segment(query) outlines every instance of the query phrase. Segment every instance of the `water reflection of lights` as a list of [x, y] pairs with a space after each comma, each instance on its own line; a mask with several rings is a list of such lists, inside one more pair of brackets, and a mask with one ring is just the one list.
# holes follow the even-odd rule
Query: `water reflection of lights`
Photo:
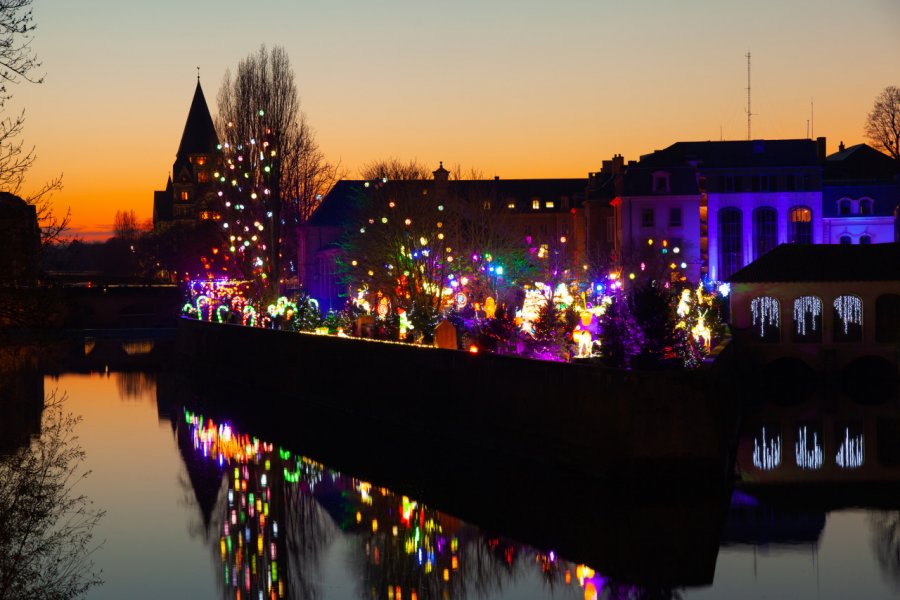
[[767, 436], [765, 427], [763, 426], [759, 440], [754, 436], [753, 463], [756, 468], [763, 470], [771, 470], [777, 468], [781, 463], [781, 439], [780, 435], [773, 435]]
[[840, 446], [836, 456], [836, 461], [839, 466], [846, 469], [853, 469], [861, 467], [864, 462], [864, 436], [861, 434], [851, 436], [849, 428], [844, 428], [844, 438]]
[[[812, 431], [812, 440], [808, 439], [808, 431], [806, 426], [801, 426], [798, 430], [798, 439], [795, 445], [795, 456], [797, 466], [803, 469], [810, 469], [815, 470], [821, 468], [823, 461], [823, 449], [817, 431]], [[810, 441], [813, 446], [810, 450]]]
[[349, 519], [339, 523], [340, 529], [357, 534], [365, 560], [365, 579], [370, 583], [377, 581], [390, 599], [453, 598], [468, 578], [483, 576], [482, 558], [473, 548], [482, 542], [496, 562], [505, 566], [502, 572], [509, 572], [515, 565], [526, 566], [525, 553], [532, 554], [543, 579], [580, 587], [586, 599], [597, 598], [607, 581], [585, 565], [575, 565], [560, 559], [554, 552], [538, 552], [496, 537], [483, 540], [472, 528], [406, 497], [357, 479], [350, 478], [282, 448], [185, 410], [185, 418], [194, 449], [205, 459], [218, 463], [228, 484], [216, 546], [226, 594], [236, 598], [265, 598], [271, 600], [293, 596], [287, 547], [292, 533], [290, 511], [284, 504], [297, 494], [318, 497], [317, 488], [322, 485], [323, 498], [333, 497], [337, 490]]

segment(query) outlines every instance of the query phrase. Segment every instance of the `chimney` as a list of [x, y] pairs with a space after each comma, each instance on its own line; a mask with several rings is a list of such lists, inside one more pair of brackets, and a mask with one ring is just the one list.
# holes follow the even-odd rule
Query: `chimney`
[[842, 140], [839, 143], [839, 152], [843, 152], [845, 150], [845, 146]]
[[816, 137], [816, 145], [817, 153], [819, 161], [824, 161], [826, 157], [826, 137]]

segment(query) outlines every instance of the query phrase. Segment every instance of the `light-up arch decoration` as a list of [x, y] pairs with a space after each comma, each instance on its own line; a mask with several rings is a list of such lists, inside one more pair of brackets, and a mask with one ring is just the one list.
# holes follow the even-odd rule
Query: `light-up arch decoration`
[[799, 468], [807, 470], [816, 470], [822, 468], [824, 457], [824, 453], [822, 443], [822, 437], [817, 428], [805, 425], [798, 426], [797, 440], [795, 444], [795, 454], [796, 464]]
[[754, 446], [753, 451], [753, 465], [758, 469], [767, 471], [772, 470], [780, 466], [782, 455], [782, 447], [781, 436], [777, 429], [773, 430], [770, 428], [768, 432], [766, 427], [762, 427], [760, 435], [754, 437], [753, 442]]
[[758, 338], [762, 340], [771, 341], [777, 341], [779, 337], [780, 319], [780, 309], [778, 300], [770, 296], [762, 296], [751, 299], [751, 308], [752, 322]]
[[856, 431], [854, 427], [846, 426], [838, 430], [839, 448], [836, 455], [836, 462], [839, 467], [846, 469], [854, 469], [862, 467], [864, 463], [864, 447], [865, 443], [864, 436], [861, 432]]
[[834, 311], [834, 335], [836, 341], [860, 341], [862, 337], [863, 304], [860, 297], [853, 295], [843, 295], [835, 298], [833, 303]]
[[821, 340], [822, 325], [822, 317], [823, 305], [821, 299], [815, 296], [803, 296], [795, 299], [793, 305], [794, 331], [794, 338], [798, 341], [817, 341]]

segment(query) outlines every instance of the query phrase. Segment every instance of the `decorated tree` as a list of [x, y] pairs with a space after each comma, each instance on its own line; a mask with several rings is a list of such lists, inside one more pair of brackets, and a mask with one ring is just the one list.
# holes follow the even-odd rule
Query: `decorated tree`
[[626, 295], [620, 292], [613, 297], [601, 320], [602, 343], [601, 354], [605, 362], [612, 366], [622, 368], [629, 368], [633, 358], [640, 353], [644, 344], [644, 334], [633, 315]]
[[280, 282], [285, 275], [284, 256], [293, 254], [291, 240], [294, 226], [308, 217], [339, 175], [338, 168], [326, 161], [315, 140], [315, 134], [301, 111], [298, 93], [289, 59], [282, 47], [267, 50], [264, 46], [240, 62], [234, 76], [226, 74], [219, 92], [217, 126], [222, 152], [215, 177], [220, 185], [219, 196], [222, 202], [226, 256], [233, 260], [230, 271], [255, 282], [256, 293], [267, 302], [278, 296]]
[[215, 252], [220, 261], [220, 269], [229, 272], [231, 276], [250, 281], [253, 285], [252, 296], [266, 302], [273, 300], [279, 294], [280, 236], [279, 230], [280, 200], [277, 174], [280, 168], [278, 153], [273, 142], [272, 132], [265, 124], [265, 111], [261, 109], [258, 113], [258, 124], [246, 141], [236, 142], [226, 141], [220, 145], [222, 170], [214, 173], [220, 187], [217, 193], [222, 203], [222, 225], [224, 242], [220, 252]]
[[342, 242], [344, 252], [341, 268], [348, 282], [367, 295], [372, 306], [385, 307], [379, 315], [384, 318], [402, 308], [423, 329], [421, 333], [428, 335], [435, 325], [434, 317], [441, 308], [450, 265], [459, 258], [450, 242], [455, 237], [456, 219], [441, 199], [430, 193], [423, 181], [392, 181], [385, 178], [367, 183], [366, 194], [361, 195], [358, 221]]

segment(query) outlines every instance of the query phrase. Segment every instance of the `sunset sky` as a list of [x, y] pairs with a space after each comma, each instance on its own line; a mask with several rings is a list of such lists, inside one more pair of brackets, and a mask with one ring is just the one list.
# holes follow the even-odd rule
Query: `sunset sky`
[[900, 85], [900, 1], [864, 0], [837, 3], [808, 0], [705, 1], [509, 0], [437, 2], [403, 0], [203, 1], [35, 0], [36, 32], [33, 47], [43, 63], [45, 84], [14, 86], [6, 115], [26, 109], [25, 143], [36, 146], [38, 161], [25, 188], [34, 187], [62, 172], [65, 188], [54, 197], [59, 211], [71, 206], [75, 234], [87, 240], [108, 236], [116, 210], [133, 209], [142, 220], [151, 218], [153, 191], [165, 187], [196, 83], [197, 65], [211, 112], [224, 72], [262, 44], [284, 46], [292, 60], [303, 108], [328, 159], [339, 162], [352, 178], [362, 163], [385, 157], [415, 158], [436, 168], [439, 162], [506, 178], [583, 177], [617, 152], [631, 159], [681, 140], [746, 139], [746, 52], [752, 52], [753, 138], [804, 138], [814, 102], [814, 135], [827, 136], [829, 153], [843, 140], [847, 145], [863, 142], [863, 123], [876, 95], [887, 85]]

